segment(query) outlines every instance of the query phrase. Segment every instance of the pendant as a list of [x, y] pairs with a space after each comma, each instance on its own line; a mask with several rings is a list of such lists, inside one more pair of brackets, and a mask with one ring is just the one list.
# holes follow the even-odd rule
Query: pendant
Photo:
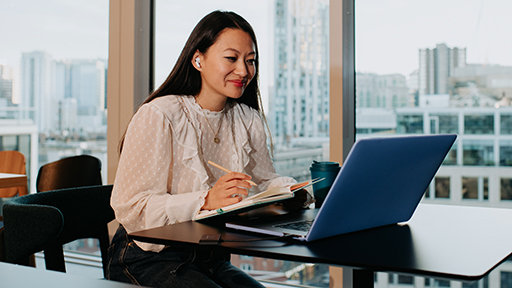
[[214, 141], [216, 144], [220, 143], [220, 139], [216, 137], [215, 136]]

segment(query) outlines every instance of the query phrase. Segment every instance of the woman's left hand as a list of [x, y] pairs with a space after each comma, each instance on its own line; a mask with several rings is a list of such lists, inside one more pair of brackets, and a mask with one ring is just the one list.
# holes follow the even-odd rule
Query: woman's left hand
[[294, 197], [290, 199], [285, 200], [281, 202], [283, 206], [286, 210], [299, 210], [304, 208], [304, 205], [308, 199], [308, 195], [309, 193], [305, 190], [307, 189], [302, 189], [295, 192], [294, 193]]

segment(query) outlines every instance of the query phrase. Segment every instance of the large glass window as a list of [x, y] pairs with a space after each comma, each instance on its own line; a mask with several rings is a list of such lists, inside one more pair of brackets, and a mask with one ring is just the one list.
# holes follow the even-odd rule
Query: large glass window
[[[512, 18], [506, 16], [506, 11], [512, 9], [512, 2], [507, 0], [470, 0], [462, 2], [453, 0], [412, 1], [398, 0], [381, 1], [374, 0], [355, 0], [355, 98], [356, 139], [381, 136], [376, 129], [386, 124], [386, 136], [404, 136], [412, 134], [434, 134], [453, 133], [458, 134], [458, 138], [427, 193], [422, 201], [428, 203], [448, 203], [454, 205], [478, 205], [506, 207], [512, 208], [512, 201], [491, 201], [495, 199], [510, 200], [512, 195], [510, 182], [512, 150], [512, 53], [512, 36], [496, 33], [512, 26]], [[384, 94], [382, 88], [389, 84], [389, 76], [396, 80], [395, 87], [405, 87], [407, 101], [400, 102], [400, 93]], [[424, 287], [450, 287], [450, 281], [440, 281], [426, 278]], [[470, 287], [508, 287], [493, 283], [480, 281]], [[386, 115], [388, 119], [395, 119], [394, 124], [377, 120], [380, 115]], [[405, 84], [397, 80], [401, 77], [405, 78]]]
[[504, 114], [502, 114], [500, 118], [500, 134], [507, 135], [512, 135], [512, 115]]
[[[309, 168], [313, 160], [328, 160], [329, 126], [329, 65], [328, 61], [329, 29], [329, 0], [306, 0], [302, 1], [272, 0], [251, 2], [243, 1], [162, 1], [156, 1], [155, 41], [156, 45], [155, 66], [155, 87], [160, 86], [171, 70], [188, 36], [198, 21], [205, 15], [214, 10], [227, 10], [236, 12], [244, 17], [254, 28], [258, 42], [260, 65], [260, 88], [263, 106], [270, 129], [274, 147], [273, 154], [274, 166], [281, 175], [290, 176], [299, 181], [311, 178]], [[316, 286], [325, 286], [329, 284], [328, 267], [324, 265], [305, 265], [301, 263], [247, 257], [232, 255], [232, 262], [258, 279]]]
[[488, 177], [462, 177], [462, 199], [467, 199], [488, 200]]
[[493, 115], [465, 115], [464, 122], [464, 128], [465, 126], [464, 133], [467, 134], [494, 134], [494, 119]]
[[500, 143], [499, 150], [500, 151], [499, 158], [499, 165], [502, 166], [512, 166], [512, 140], [502, 140], [498, 143]]
[[500, 199], [503, 200], [512, 200], [512, 178], [501, 178], [500, 181], [500, 197], [501, 195]]
[[493, 141], [487, 140], [465, 140], [463, 143], [463, 164], [470, 166], [494, 166], [494, 145]]
[[433, 113], [429, 117], [432, 125], [430, 130], [432, 134], [458, 134], [458, 115], [449, 115]]
[[435, 177], [434, 181], [435, 183], [435, 198], [450, 198], [450, 178], [448, 177]]
[[[23, 153], [27, 159], [27, 163], [31, 192], [35, 192], [35, 181], [38, 169], [42, 165], [65, 157], [83, 154], [93, 155], [101, 160], [103, 166], [107, 168], [106, 117], [106, 80], [108, 49], [108, 28], [109, 2], [102, 0], [73, 1], [57, 0], [48, 1], [26, 0], [9, 1], [0, 2], [0, 38], [2, 42], [0, 53], [0, 137], [3, 150], [17, 150]], [[85, 240], [68, 245], [66, 249], [99, 255], [99, 250], [95, 241]], [[106, 182], [106, 168], [102, 172], [102, 179]], [[103, 275], [100, 269], [98, 275]]]

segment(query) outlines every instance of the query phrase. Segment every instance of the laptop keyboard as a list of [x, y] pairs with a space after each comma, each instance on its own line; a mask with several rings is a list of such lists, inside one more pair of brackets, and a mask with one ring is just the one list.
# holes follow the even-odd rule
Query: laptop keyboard
[[313, 222], [313, 220], [301, 220], [303, 221], [299, 221], [274, 225], [274, 227], [301, 231], [305, 231], [305, 232], [309, 231]]

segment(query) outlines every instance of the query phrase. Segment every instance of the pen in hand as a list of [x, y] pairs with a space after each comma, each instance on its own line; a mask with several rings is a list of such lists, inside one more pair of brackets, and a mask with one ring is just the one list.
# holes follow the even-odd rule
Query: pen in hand
[[[211, 161], [208, 161], [208, 165], [209, 164], [227, 173], [229, 173], [234, 172], [221, 166]], [[254, 186], [256, 186], [258, 185], [254, 182], [250, 180], [243, 180], [249, 183]]]

